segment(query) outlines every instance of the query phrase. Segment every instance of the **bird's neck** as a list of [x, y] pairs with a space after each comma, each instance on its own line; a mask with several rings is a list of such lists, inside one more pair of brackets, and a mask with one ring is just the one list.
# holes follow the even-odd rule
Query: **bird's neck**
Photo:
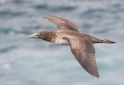
[[42, 38], [42, 40], [44, 40], [48, 42], [54, 43], [55, 42], [56, 34], [55, 32], [44, 32]]

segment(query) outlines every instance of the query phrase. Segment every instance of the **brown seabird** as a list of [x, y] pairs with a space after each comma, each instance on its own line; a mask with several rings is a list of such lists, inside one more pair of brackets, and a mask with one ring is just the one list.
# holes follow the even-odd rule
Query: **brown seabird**
[[70, 45], [70, 48], [72, 52], [76, 59], [85, 70], [90, 74], [94, 76], [99, 78], [99, 75], [96, 63], [95, 54], [95, 50], [93, 44], [98, 43], [102, 43], [111, 44], [115, 43], [115, 42], [105, 39], [99, 39], [87, 34], [81, 33], [78, 31], [78, 29], [77, 25], [76, 25], [72, 22], [66, 19], [52, 16], [48, 16], [50, 17], [44, 17], [44, 19], [53, 23], [57, 28], [57, 32], [48, 31], [44, 31], [38, 32], [32, 35], [25, 37], [28, 38], [32, 38], [46, 40], [44, 41], [50, 42], [55, 44], [66, 45]]

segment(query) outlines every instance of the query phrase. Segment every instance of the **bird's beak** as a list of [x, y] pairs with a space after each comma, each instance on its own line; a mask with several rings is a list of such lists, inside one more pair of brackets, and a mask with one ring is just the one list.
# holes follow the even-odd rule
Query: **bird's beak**
[[39, 35], [37, 34], [33, 34], [25, 37], [26, 39], [29, 38], [33, 38], [38, 39], [39, 37]]

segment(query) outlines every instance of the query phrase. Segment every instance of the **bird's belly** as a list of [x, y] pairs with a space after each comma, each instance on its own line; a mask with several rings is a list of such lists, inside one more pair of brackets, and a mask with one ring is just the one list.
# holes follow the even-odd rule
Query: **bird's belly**
[[55, 44], [66, 45], [70, 44], [69, 43], [67, 40], [60, 38], [59, 38], [55, 40]]

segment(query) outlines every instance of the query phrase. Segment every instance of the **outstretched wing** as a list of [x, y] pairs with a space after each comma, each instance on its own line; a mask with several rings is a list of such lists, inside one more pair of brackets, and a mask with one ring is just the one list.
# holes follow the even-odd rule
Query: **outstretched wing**
[[97, 69], [95, 55], [95, 50], [93, 45], [91, 41], [89, 40], [76, 37], [72, 38], [74, 37], [66, 37], [63, 39], [65, 39], [69, 42], [70, 46], [70, 48], [72, 52], [76, 59], [85, 70], [92, 75], [98, 77], [99, 79], [99, 74]]
[[49, 21], [53, 23], [57, 28], [57, 30], [67, 30], [74, 31], [78, 31], [78, 27], [72, 22], [66, 19], [52, 16], [48, 16], [50, 17], [44, 17], [44, 19]]

